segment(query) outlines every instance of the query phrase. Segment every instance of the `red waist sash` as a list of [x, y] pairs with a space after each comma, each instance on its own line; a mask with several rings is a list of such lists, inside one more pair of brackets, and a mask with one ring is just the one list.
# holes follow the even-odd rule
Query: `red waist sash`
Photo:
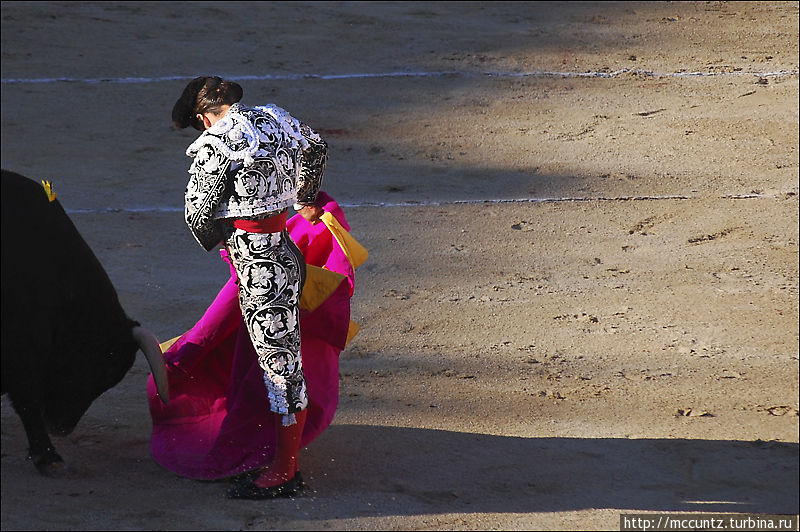
[[287, 211], [273, 216], [257, 220], [241, 219], [230, 219], [225, 221], [232, 224], [236, 228], [252, 233], [272, 233], [281, 232], [286, 229]]

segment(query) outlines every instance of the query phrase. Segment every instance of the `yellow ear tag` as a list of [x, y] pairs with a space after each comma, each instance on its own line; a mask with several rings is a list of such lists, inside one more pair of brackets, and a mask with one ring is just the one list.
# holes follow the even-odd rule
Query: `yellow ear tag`
[[45, 191], [47, 195], [49, 201], [52, 202], [56, 199], [56, 194], [53, 189], [50, 181], [41, 180]]

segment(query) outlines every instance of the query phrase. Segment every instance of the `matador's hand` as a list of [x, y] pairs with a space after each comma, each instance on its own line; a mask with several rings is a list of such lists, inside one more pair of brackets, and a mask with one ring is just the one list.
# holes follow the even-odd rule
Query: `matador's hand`
[[313, 225], [320, 223], [320, 217], [324, 212], [322, 208], [312, 205], [305, 205], [307, 206], [302, 206], [298, 212], [308, 221]]

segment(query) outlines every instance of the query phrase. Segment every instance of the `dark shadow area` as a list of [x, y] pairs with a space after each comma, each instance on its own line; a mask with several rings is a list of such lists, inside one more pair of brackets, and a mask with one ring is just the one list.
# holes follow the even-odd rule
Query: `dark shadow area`
[[[513, 437], [420, 428], [361, 425], [333, 425], [302, 454], [301, 463], [308, 488], [293, 500], [246, 503], [222, 499], [225, 482], [203, 482], [179, 477], [156, 466], [147, 456], [148, 439], [139, 426], [118, 430], [95, 417], [83, 421], [82, 431], [56, 443], [69, 459], [67, 478], [53, 479], [40, 476], [24, 458], [25, 441], [18, 421], [3, 423], [3, 473], [13, 479], [3, 484], [4, 529], [31, 522], [29, 513], [20, 509], [35, 498], [44, 516], [36, 522], [58, 522], [56, 529], [85, 530], [77, 512], [101, 506], [110, 509], [93, 524], [106, 529], [154, 519], [171, 529], [177, 523], [198, 529], [216, 529], [205, 520], [213, 516], [228, 527], [250, 512], [249, 524], [258, 529], [275, 529], [275, 518], [297, 519], [301, 514], [303, 524], [353, 518], [458, 514], [525, 514], [590, 510], [780, 514], [798, 513], [798, 444], [782, 442], [663, 439]], [[142, 515], [143, 507], [160, 505], [166, 496], [170, 501], [157, 515]], [[96, 487], [114, 477], [120, 490], [98, 491]], [[4, 405], [4, 415], [10, 415], [10, 405]]]
[[[372, 501], [372, 510], [379, 515], [442, 512], [504, 512], [514, 513], [572, 511], [594, 508], [658, 511], [735, 512], [788, 514], [798, 512], [798, 444], [780, 442], [646, 439], [524, 438], [413, 428], [341, 425], [331, 427], [307, 452], [316, 499], [360, 496]], [[398, 501], [383, 506], [380, 500]]]

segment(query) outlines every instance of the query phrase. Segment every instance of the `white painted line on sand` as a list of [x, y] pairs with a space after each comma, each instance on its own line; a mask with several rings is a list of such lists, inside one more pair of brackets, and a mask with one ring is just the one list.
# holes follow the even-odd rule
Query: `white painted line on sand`
[[[376, 78], [393, 78], [406, 77], [410, 78], [431, 77], [551, 77], [574, 78], [613, 78], [628, 75], [640, 75], [648, 77], [676, 77], [680, 78], [730, 76], [744, 75], [762, 77], [773, 77], [799, 74], [797, 69], [765, 72], [761, 71], [748, 71], [736, 69], [722, 71], [692, 72], [683, 71], [677, 72], [656, 72], [639, 69], [622, 69], [614, 71], [608, 70], [577, 72], [547, 71], [482, 71], [411, 71], [364, 73], [320, 74], [310, 73], [288, 74], [238, 75], [221, 76], [226, 79], [237, 81], [287, 81], [309, 79], [330, 80]], [[152, 83], [192, 80], [195, 76], [184, 75], [144, 77], [110, 77], [88, 78], [64, 77], [30, 78], [2, 78], [2, 84], [86, 83], [91, 84], [107, 83], [112, 84]]]
[[[380, 208], [403, 207], [430, 207], [456, 205], [547, 203], [611, 202], [638, 201], [689, 200], [704, 198], [704, 196], [676, 195], [663, 195], [661, 196], [629, 196], [607, 197], [577, 197], [543, 198], [489, 199], [428, 201], [384, 202], [367, 202], [355, 203], [339, 202], [340, 206], [346, 208]], [[143, 207], [116, 208], [110, 207], [103, 209], [65, 209], [68, 214], [97, 214], [120, 213], [155, 213], [183, 212], [185, 208], [174, 206], [147, 206]], [[778, 198], [780, 195], [750, 194], [729, 194], [715, 197], [719, 199], [749, 199]]]

